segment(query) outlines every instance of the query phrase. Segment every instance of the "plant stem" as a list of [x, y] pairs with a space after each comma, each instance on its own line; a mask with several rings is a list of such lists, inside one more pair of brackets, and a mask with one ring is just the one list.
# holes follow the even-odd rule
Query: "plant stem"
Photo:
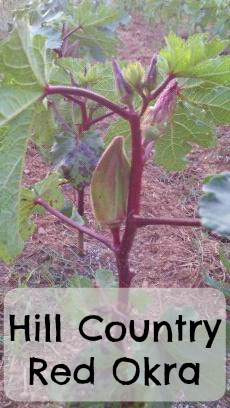
[[63, 38], [63, 42], [67, 40], [70, 36], [81, 29], [81, 26], [80, 25], [76, 27], [70, 31], [66, 34], [65, 34]]
[[85, 97], [92, 100], [96, 102], [100, 105], [103, 106], [117, 114], [123, 118], [127, 120], [129, 120], [132, 114], [133, 113], [122, 107], [102, 96], [87, 89], [77, 87], [73, 86], [55, 86], [47, 85], [44, 91], [43, 97], [45, 97], [49, 95], [58, 94], [62, 95], [65, 97], [69, 95], [74, 95], [78, 97]]
[[39, 205], [46, 209], [49, 213], [57, 218], [63, 223], [70, 226], [71, 227], [78, 230], [91, 237], [94, 238], [99, 241], [105, 245], [113, 251], [114, 251], [114, 247], [113, 246], [108, 239], [104, 238], [103, 236], [96, 232], [84, 226], [80, 225], [71, 219], [66, 216], [56, 209], [49, 205], [49, 203], [43, 199], [39, 197], [34, 200], [34, 205]]
[[105, 119], [106, 118], [111, 116], [114, 115], [114, 112], [109, 112], [97, 118], [91, 120], [88, 124], [89, 127], [96, 124], [97, 123]]
[[113, 227], [115, 228], [111, 228], [111, 232], [113, 237], [113, 243], [115, 248], [119, 248], [120, 244], [120, 228], [118, 227]]
[[142, 227], [150, 225], [159, 225], [180, 226], [200, 227], [202, 226], [201, 221], [197, 218], [198, 219], [188, 218], [177, 218], [157, 217], [153, 217], [149, 218], [141, 217], [134, 215], [133, 220], [137, 227]]
[[132, 139], [132, 158], [130, 176], [127, 217], [124, 234], [123, 235], [119, 249], [115, 255], [119, 274], [119, 287], [129, 287], [132, 277], [130, 273], [128, 257], [133, 243], [137, 228], [136, 224], [132, 222], [132, 215], [139, 214], [140, 206], [141, 183], [143, 168], [143, 152], [141, 139], [140, 118], [137, 113], [133, 113], [130, 119], [130, 124]]
[[[78, 212], [81, 217], [85, 216], [84, 215], [84, 188], [82, 189], [78, 189]], [[81, 231], [79, 231], [78, 238], [79, 254], [80, 256], [84, 256], [84, 233]]]

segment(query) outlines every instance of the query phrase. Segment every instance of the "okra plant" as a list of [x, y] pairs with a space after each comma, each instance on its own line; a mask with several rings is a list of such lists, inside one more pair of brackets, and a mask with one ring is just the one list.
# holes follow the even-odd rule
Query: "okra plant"
[[[98, 17], [98, 21], [111, 22], [114, 17], [105, 9], [95, 8], [91, 15], [91, 20], [86, 18], [90, 2], [84, 0], [76, 10], [75, 20], [68, 19], [67, 23], [62, 19], [62, 31], [59, 38], [54, 26], [36, 24], [23, 12], [14, 29], [0, 47], [0, 69], [1, 75], [0, 98], [0, 258], [6, 262], [10, 262], [23, 251], [24, 243], [33, 233], [35, 227], [31, 219], [33, 214], [45, 210], [63, 223], [84, 234], [104, 244], [113, 252], [116, 262], [120, 287], [130, 287], [132, 278], [129, 267], [129, 257], [135, 237], [140, 228], [150, 225], [162, 225], [202, 227], [201, 218], [171, 218], [166, 216], [144, 217], [141, 213], [141, 199], [143, 171], [147, 160], [153, 157], [154, 163], [169, 170], [182, 171], [186, 164], [186, 157], [195, 144], [205, 148], [216, 146], [216, 125], [230, 123], [230, 57], [220, 55], [229, 43], [217, 38], [210, 40], [206, 34], [196, 34], [185, 41], [173, 33], [168, 36], [165, 47], [158, 54], [153, 56], [148, 67], [143, 67], [137, 60], [129, 63], [115, 59], [102, 63], [82, 58], [82, 49], [88, 42], [91, 21]], [[27, 146], [30, 139], [51, 166], [50, 176], [28, 188], [22, 186], [22, 176]], [[83, 215], [83, 196], [85, 187], [90, 185], [91, 206], [100, 229], [94, 230], [88, 227], [73, 205], [67, 212], [62, 187], [66, 183], [70, 183], [79, 195], [80, 211]], [[104, 29], [100, 27], [91, 32], [91, 38], [101, 38]], [[110, 230], [110, 238], [104, 235], [103, 230]]]
[[[209, 32], [213, 35], [218, 35], [224, 38], [229, 38], [230, 29], [229, 18], [229, 13], [226, 13], [230, 6], [230, 0], [202, 0], [198, 1], [190, 0], [128, 0], [125, 4], [127, 9], [136, 11], [143, 13], [143, 15], [149, 22], [158, 24], [160, 22], [165, 25], [166, 30], [167, 29], [179, 30], [179, 32], [184, 32], [190, 35], [196, 32]], [[124, 0], [120, 0], [121, 4]]]

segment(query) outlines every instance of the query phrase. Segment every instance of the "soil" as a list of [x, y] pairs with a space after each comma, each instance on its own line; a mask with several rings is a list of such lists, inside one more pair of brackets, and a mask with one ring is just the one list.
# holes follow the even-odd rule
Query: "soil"
[[[222, 242], [217, 238], [198, 228], [184, 227], [156, 227], [151, 226], [140, 229], [130, 256], [131, 271], [135, 274], [131, 286], [140, 287], [204, 287], [203, 278], [207, 273], [216, 279], [229, 279], [219, 257], [220, 246], [230, 256], [230, 245], [226, 240]], [[85, 247], [85, 257], [80, 257], [77, 253], [77, 234], [69, 228], [62, 225], [51, 216], [36, 216], [37, 231], [26, 245], [23, 254], [10, 266], [0, 263], [2, 295], [8, 290], [19, 285], [27, 279], [31, 286], [50, 286], [54, 284], [65, 285], [67, 279], [77, 274], [86, 275], [93, 278], [95, 272], [98, 268], [115, 269], [114, 259], [109, 250], [92, 239], [86, 238]], [[192, 217], [197, 216], [197, 205], [200, 194], [203, 178], [209, 174], [224, 171], [230, 171], [230, 148], [229, 141], [230, 127], [219, 127], [218, 132], [218, 148], [202, 150], [195, 148], [188, 158], [188, 164], [185, 171], [168, 173], [155, 165], [152, 159], [147, 163], [143, 179], [142, 202], [142, 214], [148, 216], [155, 215], [184, 217], [188, 216]], [[159, 24], [151, 27], [139, 16], [134, 16], [132, 22], [120, 30], [120, 37], [123, 44], [119, 53], [121, 58], [131, 60], [139, 60], [147, 66], [153, 54], [163, 45], [164, 30]], [[30, 185], [44, 177], [49, 171], [33, 145], [29, 145], [24, 176], [25, 185]], [[17, 404], [7, 399], [2, 390], [0, 398], [2, 408], [41, 407], [46, 405], [38, 404]], [[86, 215], [90, 226], [96, 227], [90, 207], [88, 191], [87, 193]], [[227, 407], [230, 402], [230, 398], [226, 397], [211, 406], [220, 407]], [[72, 195], [71, 188], [65, 188], [67, 195]], [[184, 408], [193, 405], [179, 404]], [[59, 408], [64, 406], [59, 404]]]

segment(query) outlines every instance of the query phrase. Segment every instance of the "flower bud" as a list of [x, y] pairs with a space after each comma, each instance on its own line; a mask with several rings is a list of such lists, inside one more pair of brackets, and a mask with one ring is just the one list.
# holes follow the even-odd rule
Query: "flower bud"
[[115, 60], [113, 59], [112, 63], [113, 69], [116, 85], [117, 91], [121, 98], [121, 101], [128, 106], [132, 105], [133, 97], [133, 90], [131, 86], [128, 81], [124, 78], [123, 74], [119, 66]]
[[154, 107], [149, 107], [146, 111], [144, 115], [142, 120], [141, 127], [144, 137], [150, 139], [154, 139], [160, 136], [166, 126], [167, 126], [173, 115], [176, 107], [176, 101], [178, 90], [178, 85], [176, 80], [172, 80], [161, 94], [158, 99]]
[[157, 73], [157, 57], [155, 54], [152, 59], [149, 67], [146, 73], [144, 84], [145, 88], [150, 92], [154, 89], [156, 85]]
[[129, 63], [125, 71], [125, 77], [128, 82], [135, 88], [138, 90], [140, 90], [141, 89], [143, 85], [144, 69], [140, 63], [140, 62]]
[[102, 225], [107, 225], [111, 227], [120, 224], [125, 219], [127, 211], [130, 167], [123, 149], [123, 137], [117, 136], [112, 141], [103, 154], [100, 159], [93, 174], [91, 185], [91, 201], [95, 216], [98, 222]]

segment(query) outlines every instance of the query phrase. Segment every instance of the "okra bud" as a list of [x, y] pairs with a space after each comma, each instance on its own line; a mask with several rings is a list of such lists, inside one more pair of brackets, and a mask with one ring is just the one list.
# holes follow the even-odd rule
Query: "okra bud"
[[132, 87], [129, 83], [124, 77], [122, 72], [119, 66], [115, 60], [113, 60], [112, 63], [113, 69], [116, 85], [117, 91], [121, 98], [121, 101], [128, 106], [132, 105], [133, 97], [133, 91]]
[[143, 85], [144, 69], [140, 63], [140, 62], [129, 63], [125, 71], [125, 78], [137, 91], [141, 90]]
[[129, 182], [130, 166], [123, 149], [123, 137], [117, 136], [112, 141], [103, 154], [100, 159], [93, 174], [91, 185], [91, 200], [96, 220], [102, 225], [106, 225], [112, 227], [120, 224], [126, 217], [128, 196]]
[[147, 71], [144, 83], [145, 88], [150, 92], [154, 89], [156, 85], [157, 73], [157, 57], [155, 54], [152, 59], [149, 67]]
[[176, 102], [178, 91], [178, 85], [176, 80], [172, 80], [161, 94], [158, 99], [154, 107], [149, 107], [146, 111], [143, 117], [141, 125], [142, 130], [144, 137], [150, 139], [154, 139], [160, 136], [166, 126], [167, 126], [173, 115], [176, 107]]

